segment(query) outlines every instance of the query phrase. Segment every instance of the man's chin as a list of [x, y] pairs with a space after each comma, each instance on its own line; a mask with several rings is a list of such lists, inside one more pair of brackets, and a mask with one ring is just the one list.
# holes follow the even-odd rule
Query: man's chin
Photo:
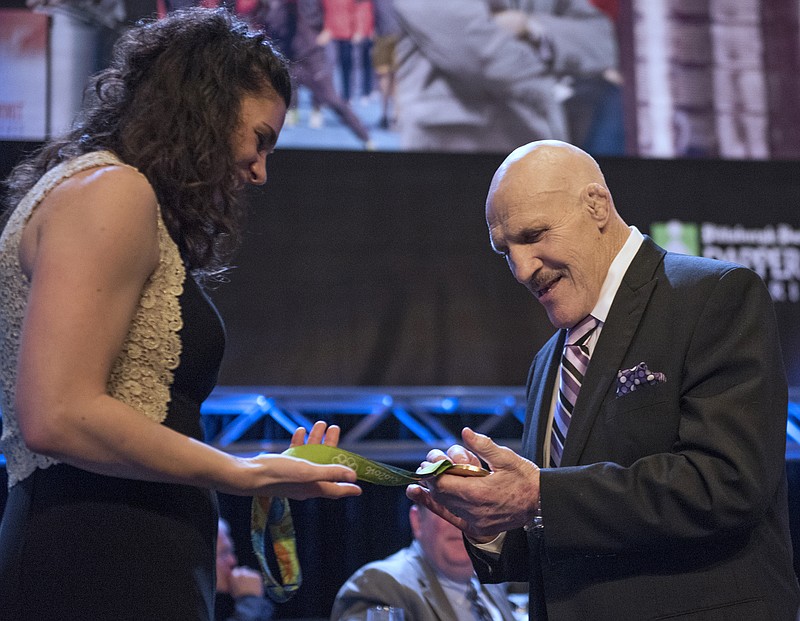
[[576, 324], [580, 320], [575, 320], [563, 314], [558, 312], [558, 309], [549, 308], [545, 306], [546, 313], [551, 324], [557, 329], [567, 329]]

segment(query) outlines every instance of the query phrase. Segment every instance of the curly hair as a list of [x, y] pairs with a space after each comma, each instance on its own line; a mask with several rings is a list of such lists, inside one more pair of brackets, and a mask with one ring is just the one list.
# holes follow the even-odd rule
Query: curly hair
[[63, 161], [88, 152], [108, 149], [144, 174], [153, 187], [161, 207], [163, 218], [189, 269], [204, 277], [222, 271], [231, 251], [238, 245], [243, 212], [236, 199], [237, 182], [231, 140], [240, 118], [242, 98], [246, 95], [272, 94], [290, 105], [291, 85], [286, 59], [275, 49], [265, 34], [248, 30], [247, 25], [224, 9], [195, 8], [173, 12], [159, 21], [140, 22], [117, 41], [110, 67], [93, 76], [82, 112], [69, 133], [44, 145], [34, 156], [18, 165], [8, 177], [6, 202], [11, 210], [46, 171]]

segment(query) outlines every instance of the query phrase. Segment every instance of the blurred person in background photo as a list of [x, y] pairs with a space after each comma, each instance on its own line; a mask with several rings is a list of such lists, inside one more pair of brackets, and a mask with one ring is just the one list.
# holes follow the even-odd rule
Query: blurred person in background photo
[[239, 566], [229, 524], [226, 520], [219, 518], [216, 550], [216, 582], [215, 621], [269, 621], [273, 616], [274, 604], [264, 597], [264, 582], [260, 572], [245, 566]]
[[[374, 17], [372, 0], [321, 0], [324, 12], [324, 22], [319, 41], [322, 45], [333, 44], [337, 63], [340, 70], [340, 92], [343, 98], [352, 104], [356, 103], [358, 97], [356, 93], [360, 91], [362, 99], [370, 96], [372, 88], [372, 68], [370, 58], [374, 28]], [[360, 77], [354, 72], [355, 68], [361, 71]], [[356, 61], [354, 65], [354, 52]]]
[[[225, 343], [224, 325], [203, 288], [221, 274], [239, 237], [243, 209], [236, 197], [244, 186], [266, 183], [266, 161], [280, 135], [292, 89], [286, 63], [263, 33], [253, 32], [226, 10], [190, 9], [132, 28], [117, 41], [112, 65], [94, 77], [81, 115], [67, 134], [54, 139], [14, 169], [7, 181], [7, 218], [0, 239], [0, 403], [2, 414], [2, 451], [7, 460], [9, 491], [0, 531], [0, 608], [4, 621], [87, 619], [109, 621], [154, 619], [212, 621], [214, 613], [215, 547], [218, 525], [217, 491], [242, 496], [304, 498], [359, 495], [353, 470], [270, 453], [244, 458], [220, 451], [204, 443], [199, 407], [214, 387]], [[339, 428], [319, 422], [308, 431], [309, 443], [338, 444]], [[306, 429], [297, 429], [290, 441], [293, 446], [306, 442]]]
[[556, 3], [544, 0], [393, 0], [402, 33], [397, 45], [396, 96], [401, 147], [406, 150], [509, 152], [521, 144], [538, 139], [570, 140], [570, 130], [563, 102], [572, 95], [571, 77], [602, 76], [618, 65], [616, 35], [610, 17], [587, 0], [568, 0]]
[[331, 615], [331, 621], [366, 621], [368, 609], [378, 606], [387, 606], [403, 609], [405, 621], [514, 621], [515, 617], [510, 606], [505, 585], [483, 585], [478, 582], [460, 530], [423, 506], [412, 505], [408, 514], [414, 539], [411, 545], [384, 559], [367, 564], [354, 573], [337, 593]]
[[369, 132], [348, 101], [340, 96], [334, 83], [334, 67], [326, 48], [330, 38], [323, 31], [324, 12], [321, 0], [266, 0], [260, 3], [253, 3], [245, 13], [248, 19], [258, 27], [263, 27], [275, 44], [290, 60], [294, 87], [291, 104], [287, 116], [287, 126], [296, 125], [299, 121], [298, 98], [298, 87], [306, 87], [310, 92], [312, 106], [307, 122], [310, 128], [319, 129], [324, 126], [323, 107], [329, 107], [359, 139], [367, 150], [374, 149]]
[[375, 20], [375, 39], [372, 51], [372, 65], [376, 76], [381, 97], [381, 114], [378, 126], [382, 129], [395, 129], [396, 115], [394, 99], [396, 84], [396, 46], [399, 39], [401, 30], [394, 11], [393, 0], [373, 0]]

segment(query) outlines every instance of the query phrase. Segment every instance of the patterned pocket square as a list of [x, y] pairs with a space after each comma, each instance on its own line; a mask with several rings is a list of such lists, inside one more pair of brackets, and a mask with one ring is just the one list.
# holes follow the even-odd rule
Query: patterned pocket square
[[629, 369], [618, 371], [617, 375], [616, 396], [621, 397], [647, 385], [655, 385], [666, 382], [666, 377], [663, 373], [650, 371], [645, 362], [640, 362], [639, 364]]

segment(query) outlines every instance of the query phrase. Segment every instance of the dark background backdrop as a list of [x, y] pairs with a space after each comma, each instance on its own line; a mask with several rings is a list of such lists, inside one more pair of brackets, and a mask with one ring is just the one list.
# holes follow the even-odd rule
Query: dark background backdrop
[[[269, 183], [250, 193], [249, 233], [227, 282], [212, 293], [229, 328], [229, 343], [219, 383], [247, 385], [514, 385], [523, 384], [532, 355], [554, 331], [537, 302], [513, 279], [503, 259], [491, 252], [484, 217], [484, 203], [489, 182], [503, 156], [388, 153], [283, 151], [268, 160]], [[621, 216], [647, 234], [651, 222], [673, 219], [759, 228], [784, 222], [800, 229], [800, 163], [703, 160], [650, 160], [630, 158], [599, 159]], [[776, 303], [790, 385], [800, 385], [800, 303]]]
[[[229, 343], [219, 383], [226, 385], [388, 386], [393, 385], [521, 385], [533, 353], [553, 332], [538, 304], [514, 281], [505, 263], [490, 250], [482, 209], [489, 181], [502, 156], [298, 151], [276, 152], [268, 161], [269, 183], [246, 196], [251, 205], [247, 239], [226, 282], [211, 292], [227, 324]], [[800, 227], [800, 165], [796, 162], [763, 162], [688, 160], [659, 161], [621, 158], [600, 160], [622, 217], [647, 233], [651, 222], [673, 218], [693, 222], [740, 223], [751, 228], [782, 222]], [[366, 486], [362, 497], [337, 502], [317, 500], [292, 504], [305, 583], [295, 598], [277, 609], [281, 618], [326, 616], [338, 587], [360, 564], [388, 555], [411, 541], [404, 489]], [[800, 386], [800, 316], [797, 303], [778, 303], [777, 308], [790, 384]], [[249, 499], [222, 496], [221, 511], [231, 520], [242, 562], [255, 563], [247, 542]], [[800, 535], [800, 463], [789, 461], [792, 531]], [[0, 175], [4, 177], [17, 158], [35, 144], [0, 142]]]

